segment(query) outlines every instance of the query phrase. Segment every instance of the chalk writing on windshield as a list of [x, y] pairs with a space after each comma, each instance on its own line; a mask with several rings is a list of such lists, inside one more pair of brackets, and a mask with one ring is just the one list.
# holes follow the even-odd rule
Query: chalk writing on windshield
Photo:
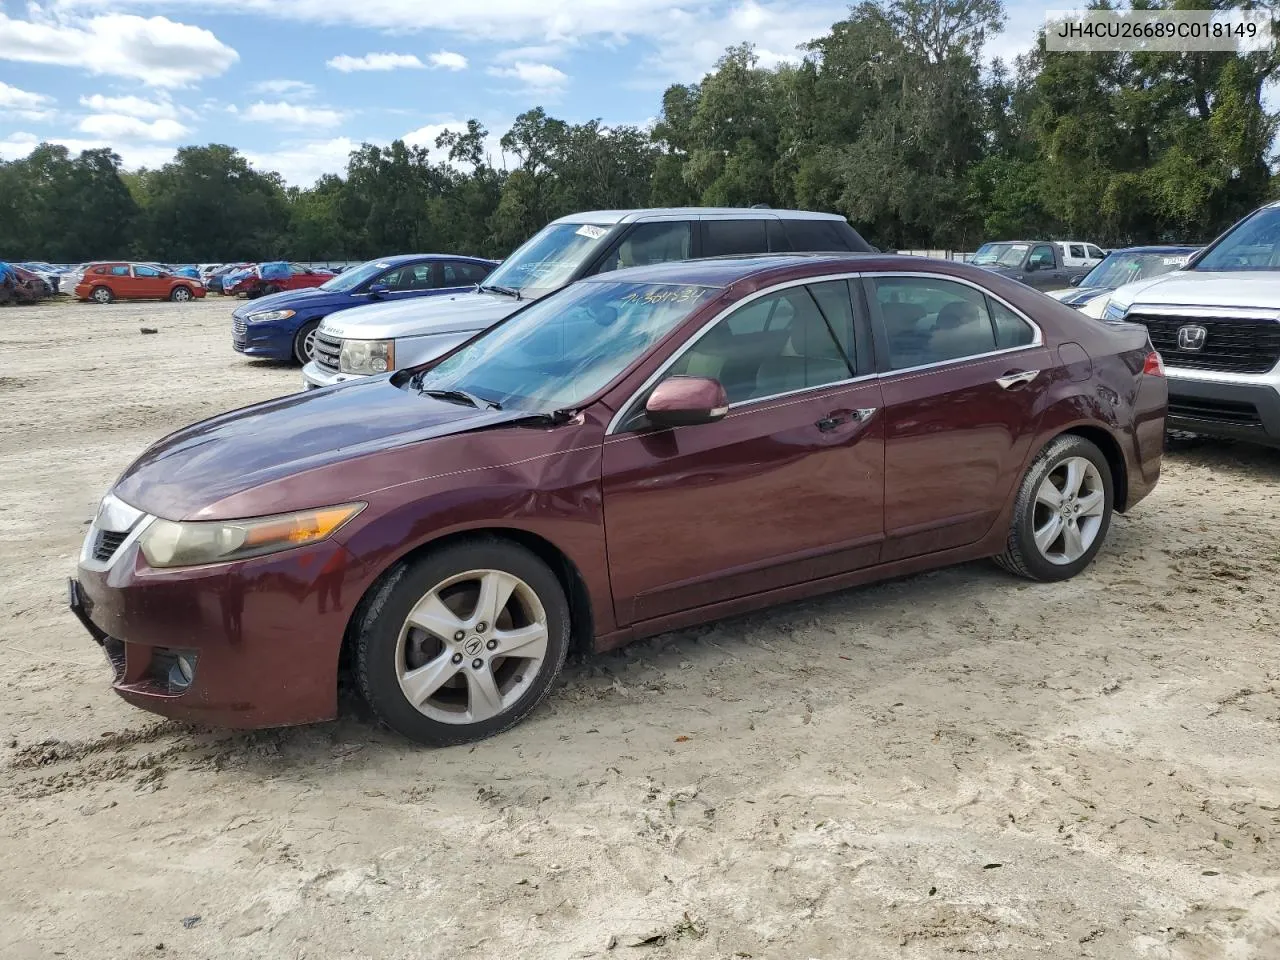
[[704, 299], [710, 291], [704, 287], [669, 287], [665, 286], [634, 290], [621, 298], [620, 302], [626, 304], [660, 304], [664, 303], [681, 304], [692, 304]]

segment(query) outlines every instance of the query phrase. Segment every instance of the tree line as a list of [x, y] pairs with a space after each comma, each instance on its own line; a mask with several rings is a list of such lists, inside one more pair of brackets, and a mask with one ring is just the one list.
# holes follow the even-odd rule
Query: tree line
[[[1264, 106], [1263, 89], [1280, 61], [1275, 50], [1241, 56], [1227, 53], [1051, 53], [1043, 43], [1011, 64], [986, 61], [983, 44], [1005, 21], [1001, 0], [866, 0], [806, 47], [800, 64], [764, 67], [749, 44], [730, 48], [700, 83], [669, 86], [652, 128], [564, 122], [538, 107], [521, 114], [499, 140], [506, 159], [498, 164], [484, 151], [489, 132], [477, 121], [438, 137], [435, 152], [397, 140], [386, 147], [366, 143], [351, 154], [344, 175], [326, 175], [308, 189], [286, 185], [277, 173], [257, 170], [230, 145], [185, 146], [160, 169], [127, 172], [109, 148], [71, 155], [64, 147], [44, 143], [24, 159], [0, 164], [0, 257], [73, 262], [112, 256], [178, 262], [276, 259], [361, 259], [410, 250], [503, 256], [553, 218], [582, 209], [698, 205], [795, 207], [841, 213], [880, 248], [972, 248], [989, 239], [1083, 238], [1106, 245], [1206, 240], [1273, 195], [1271, 152], [1278, 117]], [[1179, 0], [1178, 6], [1249, 6], [1227, 0]]]

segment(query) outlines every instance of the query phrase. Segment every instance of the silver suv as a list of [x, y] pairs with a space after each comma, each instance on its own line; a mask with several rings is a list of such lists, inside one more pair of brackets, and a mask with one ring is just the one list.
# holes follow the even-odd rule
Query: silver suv
[[1141, 323], [1147, 327], [1151, 341], [1165, 362], [1169, 391], [1168, 427], [1201, 434], [1240, 439], [1280, 447], [1280, 202], [1263, 207], [1244, 218], [1177, 271], [1116, 288], [1100, 312], [1103, 320]]
[[575, 214], [555, 220], [512, 254], [477, 289], [451, 296], [365, 306], [342, 311], [323, 320], [317, 332], [314, 359], [302, 369], [306, 387], [315, 388], [415, 365], [437, 358], [525, 305], [584, 277], [627, 267], [713, 256], [787, 252], [869, 252], [873, 250], [841, 216], [818, 213], [770, 209], [670, 208], [623, 211], [598, 211]]

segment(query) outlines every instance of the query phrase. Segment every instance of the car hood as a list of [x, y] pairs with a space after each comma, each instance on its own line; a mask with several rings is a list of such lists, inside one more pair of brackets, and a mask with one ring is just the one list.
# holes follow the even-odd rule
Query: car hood
[[[347, 477], [346, 498], [358, 498], [371, 490], [352, 486], [354, 475], [378, 476], [377, 471], [347, 470], [353, 460], [385, 450], [526, 418], [527, 412], [482, 410], [425, 396], [407, 385], [397, 387], [387, 375], [296, 394], [230, 412], [185, 428], [155, 443], [124, 472], [113, 491], [117, 497], [145, 512], [171, 520], [218, 519], [267, 515], [332, 504], [333, 483], [313, 482], [316, 472], [332, 466]], [[424, 453], [424, 473], [430, 456]]]
[[[350, 303], [353, 298], [351, 294], [323, 290], [315, 287], [306, 289], [285, 291], [255, 299], [239, 306], [232, 312], [235, 317], [243, 317], [256, 313], [287, 309], [298, 311], [326, 308]], [[363, 303], [365, 298], [360, 298]]]
[[1126, 308], [1137, 303], [1144, 306], [1199, 306], [1233, 308], [1254, 308], [1272, 311], [1280, 296], [1280, 271], [1201, 272], [1192, 270], [1176, 272], [1122, 286], [1112, 292], [1111, 303]]
[[412, 300], [374, 304], [349, 309], [321, 322], [321, 332], [342, 339], [391, 339], [414, 336], [482, 330], [498, 322], [526, 303], [504, 295], [474, 290], [452, 295], [417, 298]]
[[1096, 287], [1075, 287], [1051, 291], [1046, 291], [1046, 295], [1058, 300], [1069, 306], [1080, 306], [1107, 292], [1106, 288]]

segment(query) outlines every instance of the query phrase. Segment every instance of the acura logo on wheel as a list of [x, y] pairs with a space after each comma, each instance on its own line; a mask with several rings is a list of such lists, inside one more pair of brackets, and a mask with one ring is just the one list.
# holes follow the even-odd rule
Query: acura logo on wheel
[[1186, 325], [1179, 328], [1177, 335], [1177, 345], [1180, 350], [1189, 351], [1198, 351], [1203, 348], [1207, 339], [1207, 329], [1200, 325]]
[[483, 642], [479, 637], [473, 636], [466, 641], [463, 648], [468, 656], [475, 656], [480, 652], [483, 646]]

